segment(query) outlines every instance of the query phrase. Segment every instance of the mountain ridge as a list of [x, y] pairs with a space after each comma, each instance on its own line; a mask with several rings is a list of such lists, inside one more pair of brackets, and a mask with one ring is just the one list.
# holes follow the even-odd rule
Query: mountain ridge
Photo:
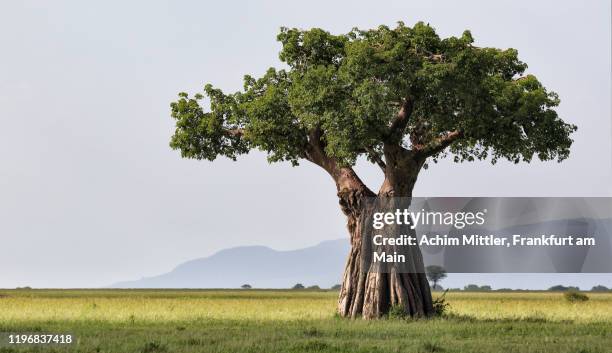
[[[156, 276], [146, 277], [137, 280], [118, 282], [108, 287], [113, 288], [238, 288], [244, 284], [248, 284], [255, 288], [289, 288], [299, 282], [307, 286], [317, 285], [323, 288], [328, 288], [340, 282], [350, 246], [347, 237], [333, 240], [327, 240], [315, 245], [300, 249], [290, 250], [277, 250], [261, 245], [241, 246], [220, 250], [209, 256], [186, 261], [178, 265], [170, 271]], [[612, 231], [612, 219], [596, 219], [574, 218], [522, 225], [517, 225], [497, 231], [508, 234], [527, 234], [532, 232], [551, 231], [558, 234], [568, 233], [577, 229], [586, 234], [588, 230], [600, 228], [604, 243], [592, 249], [591, 261], [584, 262], [581, 258], [568, 262], [564, 254], [565, 249], [542, 249], [529, 254], [522, 250], [521, 255], [526, 261], [517, 262], [511, 251], [500, 253], [493, 251], [483, 252], [475, 248], [447, 248], [443, 254], [435, 247], [421, 250], [426, 264], [443, 263], [445, 268], [456, 278], [475, 278], [474, 274], [482, 272], [504, 274], [509, 268], [516, 272], [527, 274], [538, 268], [543, 273], [550, 275], [556, 273], [574, 273], [578, 271], [597, 273], [612, 266], [606, 258], [612, 245], [609, 236]]]
[[288, 288], [299, 282], [305, 285], [318, 285], [322, 287], [330, 287], [339, 282], [349, 249], [349, 241], [345, 238], [331, 240], [326, 240], [315, 245], [304, 248], [292, 250], [276, 250], [264, 245], [241, 246], [220, 250], [209, 256], [186, 261], [178, 265], [168, 272], [156, 276], [146, 277], [136, 280], [113, 283], [109, 288], [237, 288], [244, 284], [248, 284], [258, 288]]

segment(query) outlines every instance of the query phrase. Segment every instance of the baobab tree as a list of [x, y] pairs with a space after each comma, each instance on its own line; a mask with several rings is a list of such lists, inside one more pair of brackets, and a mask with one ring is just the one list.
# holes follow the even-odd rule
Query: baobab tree
[[[494, 163], [500, 159], [529, 162], [534, 158], [562, 161], [569, 156], [572, 140], [570, 136], [576, 127], [561, 120], [555, 110], [559, 103], [558, 95], [546, 89], [535, 76], [525, 74], [527, 65], [518, 59], [517, 50], [476, 47], [470, 32], [466, 31], [459, 37], [440, 38], [431, 26], [420, 22], [411, 27], [400, 23], [394, 28], [383, 26], [369, 30], [354, 29], [346, 34], [335, 35], [321, 29], [306, 30], [282, 28], [277, 38], [282, 45], [280, 56], [287, 69], [270, 68], [260, 79], [245, 75], [243, 91], [227, 94], [207, 83], [202, 94], [180, 93], [177, 101], [171, 103], [171, 115], [176, 121], [176, 129], [169, 145], [187, 158], [214, 160], [221, 155], [233, 160], [255, 148], [267, 152], [269, 162], [288, 162], [295, 166], [307, 161], [321, 167], [335, 183], [340, 206], [346, 216], [351, 245], [338, 302], [338, 312], [343, 316], [373, 318], [379, 317], [398, 305], [411, 316], [429, 316], [432, 312], [432, 300], [422, 261], [414, 273], [380, 273], [361, 268], [360, 218], [364, 212], [364, 198], [411, 197], [419, 172], [431, 162], [450, 155], [455, 162], [488, 159]], [[367, 187], [352, 167], [361, 156], [379, 167], [385, 179], [376, 192]], [[411, 251], [409, 256], [420, 257], [420, 252]]]

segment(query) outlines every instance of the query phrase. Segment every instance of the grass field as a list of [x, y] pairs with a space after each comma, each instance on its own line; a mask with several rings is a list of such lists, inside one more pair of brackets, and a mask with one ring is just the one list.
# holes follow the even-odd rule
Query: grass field
[[68, 346], [27, 346], [17, 347], [0, 344], [0, 352], [137, 352], [142, 353], [167, 352], [612, 352], [612, 294], [588, 294], [591, 300], [581, 303], [568, 303], [561, 293], [532, 292], [518, 293], [480, 293], [450, 292], [446, 297], [451, 306], [448, 317], [424, 320], [387, 319], [374, 321], [340, 319], [334, 314], [337, 292], [242, 290], [0, 290], [0, 332], [71, 333], [76, 337], [76, 343]]

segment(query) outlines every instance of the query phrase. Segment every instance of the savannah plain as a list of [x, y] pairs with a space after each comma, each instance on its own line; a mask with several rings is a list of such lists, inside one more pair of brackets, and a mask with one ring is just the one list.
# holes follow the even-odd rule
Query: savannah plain
[[[165, 352], [574, 352], [612, 352], [612, 293], [587, 293], [589, 300], [582, 302], [568, 302], [560, 292], [448, 292], [444, 298], [451, 305], [442, 317], [427, 319], [405, 319], [393, 317], [372, 321], [342, 319], [335, 314], [337, 291], [280, 290], [0, 290], [0, 333], [70, 333], [76, 338], [72, 345], [10, 345], [5, 342], [0, 344], [0, 352], [129, 352], [142, 353]], [[434, 293], [435, 299], [443, 293]]]

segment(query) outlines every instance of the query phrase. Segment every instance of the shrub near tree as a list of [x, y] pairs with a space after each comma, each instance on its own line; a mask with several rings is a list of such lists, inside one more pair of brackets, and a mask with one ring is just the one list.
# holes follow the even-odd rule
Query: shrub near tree
[[568, 302], [572, 303], [576, 303], [585, 302], [589, 300], [589, 298], [587, 295], [574, 290], [569, 290], [564, 293], [564, 297]]
[[[171, 103], [171, 114], [177, 125], [169, 145], [186, 158], [213, 160], [221, 156], [234, 159], [255, 149], [267, 152], [269, 162], [287, 162], [295, 166], [305, 161], [320, 167], [334, 182], [341, 209], [346, 216], [352, 246], [345, 269], [337, 310], [341, 316], [374, 318], [383, 316], [392, 307], [399, 307], [412, 316], [428, 316], [434, 312], [429, 284], [418, 247], [401, 247], [397, 249], [413, 266], [415, 273], [384, 273], [361, 268], [365, 255], [361, 250], [358, 221], [365, 210], [367, 198], [410, 197], [420, 172], [431, 163], [451, 154], [455, 163], [486, 159], [494, 163], [503, 158], [515, 163], [530, 162], [535, 158], [562, 161], [569, 156], [572, 140], [569, 135], [577, 128], [561, 120], [555, 110], [560, 101], [556, 93], [550, 91], [533, 75], [524, 73], [528, 65], [519, 59], [517, 50], [479, 47], [468, 30], [458, 37], [441, 38], [431, 26], [420, 22], [410, 27], [401, 22], [393, 28], [382, 26], [366, 30], [354, 29], [347, 33], [336, 35], [317, 28], [308, 30], [282, 28], [277, 38], [282, 45], [279, 57], [285, 63], [286, 69], [269, 68], [262, 77], [244, 76], [244, 90], [228, 94], [209, 84], [205, 85], [203, 94], [180, 93], [177, 101]], [[356, 173], [354, 165], [362, 156], [380, 168], [383, 180], [378, 190], [371, 190]]]

